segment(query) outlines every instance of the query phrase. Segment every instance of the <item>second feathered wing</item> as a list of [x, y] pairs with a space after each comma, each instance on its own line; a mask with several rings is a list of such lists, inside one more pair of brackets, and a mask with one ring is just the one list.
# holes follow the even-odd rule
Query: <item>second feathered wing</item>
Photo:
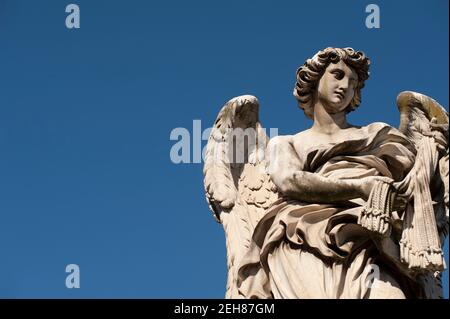
[[438, 298], [442, 296], [442, 286], [440, 280], [440, 273], [445, 267], [442, 248], [449, 229], [449, 164], [448, 131], [449, 118], [448, 114], [442, 106], [433, 99], [420, 93], [407, 91], [399, 94], [397, 102], [401, 117], [399, 130], [408, 137], [415, 146], [417, 152], [415, 165], [405, 179], [398, 186], [399, 190], [405, 193], [410, 200], [410, 204], [406, 208], [403, 220], [402, 237], [400, 241], [400, 258], [402, 263], [406, 264], [411, 271], [416, 274], [424, 287], [427, 298]]

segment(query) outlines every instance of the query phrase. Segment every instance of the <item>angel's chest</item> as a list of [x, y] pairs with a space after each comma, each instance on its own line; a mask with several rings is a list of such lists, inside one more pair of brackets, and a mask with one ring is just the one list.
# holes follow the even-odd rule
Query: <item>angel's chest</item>
[[336, 136], [332, 138], [327, 138], [325, 137], [319, 138], [316, 136], [313, 137], [309, 136], [305, 136], [293, 141], [293, 145], [298, 157], [302, 164], [302, 166], [308, 166], [310, 161], [318, 162], [322, 162], [327, 160], [332, 157], [342, 155], [352, 155], [352, 149], [347, 146], [352, 143], [346, 143], [352, 139], [348, 137]]
[[311, 133], [307, 132], [306, 134], [299, 135], [294, 137], [293, 142], [294, 147], [298, 154], [305, 154], [318, 149], [326, 149], [334, 146], [338, 144], [345, 144], [346, 142], [354, 140], [360, 138], [360, 136], [356, 130], [353, 130], [340, 133], [336, 133], [331, 135]]
[[293, 145], [295, 150], [300, 158], [311, 152], [318, 149], [328, 148], [340, 142], [333, 138], [320, 138], [316, 136], [310, 136], [306, 135], [297, 138], [294, 140]]

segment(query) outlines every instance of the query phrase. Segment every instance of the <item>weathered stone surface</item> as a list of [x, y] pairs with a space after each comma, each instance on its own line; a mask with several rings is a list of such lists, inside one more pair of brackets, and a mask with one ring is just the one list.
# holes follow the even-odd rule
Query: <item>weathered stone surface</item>
[[[449, 218], [448, 151], [448, 113], [433, 99], [414, 92], [402, 92], [397, 100], [401, 118], [399, 130], [379, 121], [360, 128], [347, 122], [347, 114], [357, 108], [361, 101], [361, 91], [368, 76], [369, 60], [363, 53], [352, 49], [328, 48], [319, 52], [298, 69], [294, 95], [307, 116], [313, 120], [312, 128], [294, 135], [267, 138], [258, 119], [259, 104], [256, 98], [248, 95], [232, 99], [220, 111], [208, 143], [204, 168], [206, 197], [215, 216], [223, 225], [226, 235], [228, 266], [227, 298], [438, 298], [442, 296], [440, 273], [444, 270], [442, 244], [448, 233]], [[245, 131], [247, 140], [235, 133]]]

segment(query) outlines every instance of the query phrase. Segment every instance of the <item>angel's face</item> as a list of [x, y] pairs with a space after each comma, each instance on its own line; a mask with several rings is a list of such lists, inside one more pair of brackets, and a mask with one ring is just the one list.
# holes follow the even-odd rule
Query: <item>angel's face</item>
[[319, 82], [317, 96], [327, 112], [332, 114], [344, 111], [350, 103], [354, 95], [358, 80], [357, 73], [342, 60], [337, 63], [331, 63], [329, 64]]

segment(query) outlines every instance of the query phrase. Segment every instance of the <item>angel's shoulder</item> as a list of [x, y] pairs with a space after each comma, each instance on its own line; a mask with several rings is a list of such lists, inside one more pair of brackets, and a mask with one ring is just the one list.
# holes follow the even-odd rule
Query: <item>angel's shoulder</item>
[[279, 146], [287, 144], [292, 143], [293, 139], [293, 136], [291, 135], [279, 135], [270, 139], [269, 144], [269, 146]]
[[269, 151], [274, 151], [284, 153], [289, 153], [293, 151], [294, 151], [295, 147], [294, 146], [294, 139], [295, 135], [280, 135], [274, 137], [269, 140], [268, 147]]
[[286, 156], [294, 151], [293, 142], [293, 136], [291, 135], [281, 135], [273, 137], [269, 140], [269, 142], [267, 148], [269, 152], [269, 153], [274, 154]]
[[315, 134], [309, 129], [302, 131], [294, 135], [292, 139], [292, 144], [294, 148], [299, 156], [306, 153], [308, 149], [312, 148], [313, 146], [317, 144], [321, 144], [322, 142], [319, 137]]
[[310, 138], [312, 133], [311, 134], [311, 129], [307, 129], [303, 131], [301, 131], [292, 136], [292, 142], [296, 142], [300, 140]]
[[306, 148], [312, 146], [308, 144], [311, 139], [311, 135], [308, 130], [294, 134], [296, 135], [290, 135], [278, 136], [271, 139], [269, 143], [269, 151], [278, 153], [280, 155], [287, 157], [298, 158], [302, 156], [302, 154], [306, 152]]

